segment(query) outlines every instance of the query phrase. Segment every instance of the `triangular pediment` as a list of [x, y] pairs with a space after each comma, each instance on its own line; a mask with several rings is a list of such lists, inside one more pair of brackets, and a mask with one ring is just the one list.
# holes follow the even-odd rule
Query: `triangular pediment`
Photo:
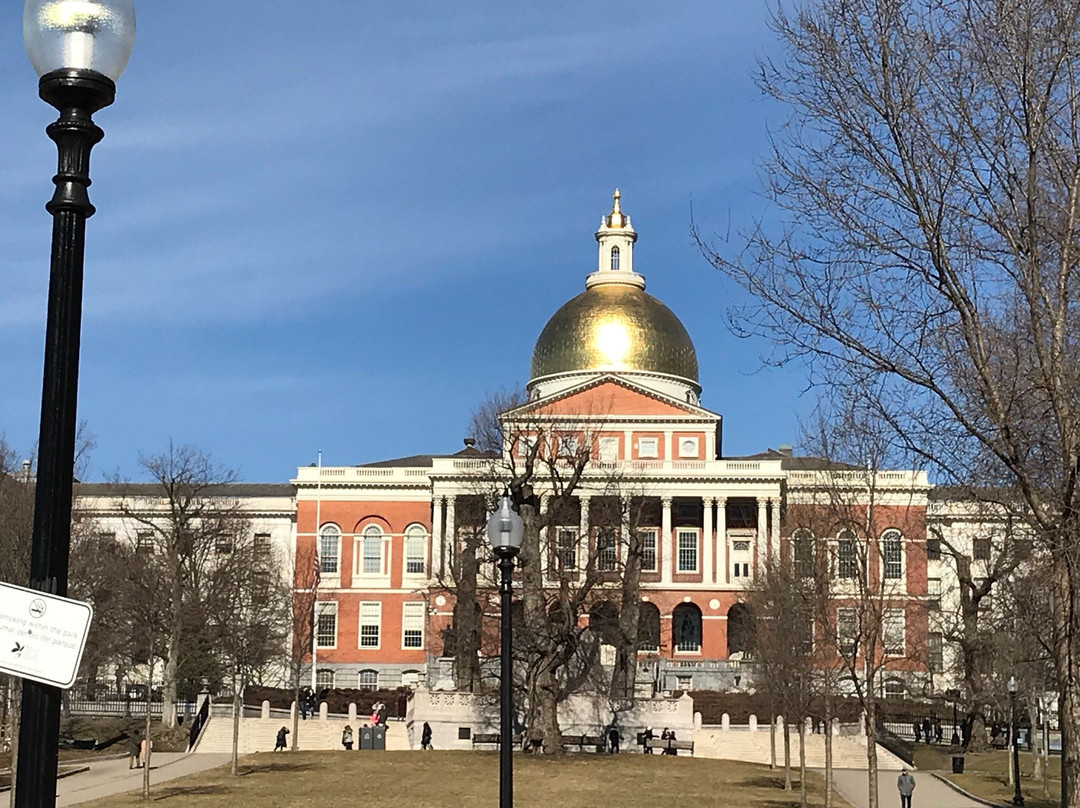
[[719, 420], [719, 415], [689, 402], [685, 402], [633, 383], [614, 375], [605, 375], [539, 400], [531, 402], [504, 413], [502, 417], [515, 418], [526, 416], [539, 416], [605, 418], [683, 418], [690, 417], [706, 420]]

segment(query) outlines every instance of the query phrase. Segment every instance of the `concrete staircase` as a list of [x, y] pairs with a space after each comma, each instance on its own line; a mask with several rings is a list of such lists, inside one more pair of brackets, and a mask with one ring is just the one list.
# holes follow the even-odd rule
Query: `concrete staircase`
[[[346, 724], [352, 725], [354, 737], [354, 752], [359, 748], [359, 730], [364, 721], [350, 722], [347, 718], [330, 716], [323, 720], [317, 717], [299, 721], [298, 738], [298, 748], [303, 751], [322, 750], [334, 750], [345, 751], [341, 744], [341, 735]], [[284, 725], [292, 732], [291, 718], [257, 718], [245, 717], [240, 721], [239, 750], [241, 754], [273, 751], [278, 730]], [[232, 749], [233, 721], [231, 716], [215, 716], [210, 718], [194, 752], [199, 753], [230, 753]], [[409, 745], [405, 722], [393, 721], [387, 725], [386, 750], [409, 750]], [[293, 738], [290, 733], [286, 746], [291, 749]]]
[[[724, 730], [716, 726], [704, 726], [694, 731], [694, 756], [699, 757], [745, 761], [766, 764], [770, 762], [770, 735], [767, 726], [754, 732], [744, 728]], [[853, 735], [833, 735], [833, 768], [867, 769], [865, 736]], [[807, 734], [806, 762], [807, 768], [824, 769], [824, 736], [820, 734]], [[899, 770], [906, 764], [878, 744], [878, 770]], [[799, 758], [799, 737], [794, 728], [791, 734], [791, 756], [793, 765], [797, 765]], [[778, 729], [776, 737], [777, 761], [783, 763], [783, 731]]]

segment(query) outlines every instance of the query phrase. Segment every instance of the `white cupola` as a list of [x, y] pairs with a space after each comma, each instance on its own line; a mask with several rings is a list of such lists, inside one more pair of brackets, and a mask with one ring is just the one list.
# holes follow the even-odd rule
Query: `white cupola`
[[599, 246], [598, 255], [598, 270], [586, 277], [586, 289], [605, 284], [631, 285], [641, 289], [645, 289], [645, 278], [633, 271], [633, 246], [637, 239], [637, 235], [631, 224], [630, 217], [622, 213], [620, 205], [620, 191], [615, 189], [613, 197], [613, 207], [610, 214], [602, 216], [601, 225], [595, 235]]

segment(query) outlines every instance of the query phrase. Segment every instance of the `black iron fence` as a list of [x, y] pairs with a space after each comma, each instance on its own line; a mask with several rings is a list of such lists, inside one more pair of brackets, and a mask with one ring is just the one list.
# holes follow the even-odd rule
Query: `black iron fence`
[[[125, 696], [99, 696], [92, 699], [67, 696], [65, 700], [65, 709], [68, 715], [130, 718], [146, 716], [148, 701], [144, 698], [129, 698]], [[176, 714], [180, 718], [191, 715], [195, 709], [195, 702], [179, 701], [176, 704]], [[163, 713], [163, 703], [159, 695], [156, 699], [152, 696], [149, 703], [151, 717], [160, 718]]]

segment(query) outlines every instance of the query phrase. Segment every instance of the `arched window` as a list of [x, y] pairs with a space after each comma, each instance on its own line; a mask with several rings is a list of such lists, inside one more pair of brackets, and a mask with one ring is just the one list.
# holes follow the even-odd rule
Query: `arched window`
[[649, 601], [641, 604], [639, 611], [638, 628], [638, 645], [640, 651], [658, 651], [660, 642], [660, 613], [658, 607]]
[[360, 670], [358, 677], [358, 688], [362, 690], [368, 690], [378, 688], [378, 671], [370, 669]]
[[341, 531], [336, 525], [328, 524], [321, 527], [319, 541], [319, 552], [320, 572], [325, 575], [339, 575], [339, 564]]
[[729, 610], [727, 614], [727, 628], [728, 656], [738, 653], [747, 653], [751, 651], [753, 646], [755, 633], [752, 613], [747, 605], [742, 603], [736, 603]]
[[421, 525], [412, 525], [407, 529], [404, 542], [405, 574], [424, 574], [425, 566], [427, 543], [427, 532]]
[[672, 621], [673, 645], [676, 652], [691, 653], [697, 653], [701, 652], [702, 636], [702, 615], [699, 607], [692, 603], [681, 603], [673, 610]]
[[611, 260], [610, 267], [612, 271], [618, 271], [620, 268], [620, 250], [618, 246], [613, 246], [611, 252]]
[[883, 533], [881, 541], [882, 561], [882, 572], [884, 580], [895, 581], [903, 580], [903, 544], [902, 535], [899, 530], [891, 529]]
[[843, 530], [838, 537], [836, 559], [836, 578], [848, 580], [854, 580], [860, 577], [860, 563], [856, 536], [851, 530]]
[[808, 578], [813, 577], [815, 564], [814, 559], [815, 554], [814, 539], [812, 532], [804, 527], [795, 531], [793, 535], [793, 567], [796, 578]]
[[381, 558], [382, 554], [383, 534], [381, 529], [376, 525], [369, 525], [363, 531], [361, 571], [364, 574], [379, 574], [382, 570]]

